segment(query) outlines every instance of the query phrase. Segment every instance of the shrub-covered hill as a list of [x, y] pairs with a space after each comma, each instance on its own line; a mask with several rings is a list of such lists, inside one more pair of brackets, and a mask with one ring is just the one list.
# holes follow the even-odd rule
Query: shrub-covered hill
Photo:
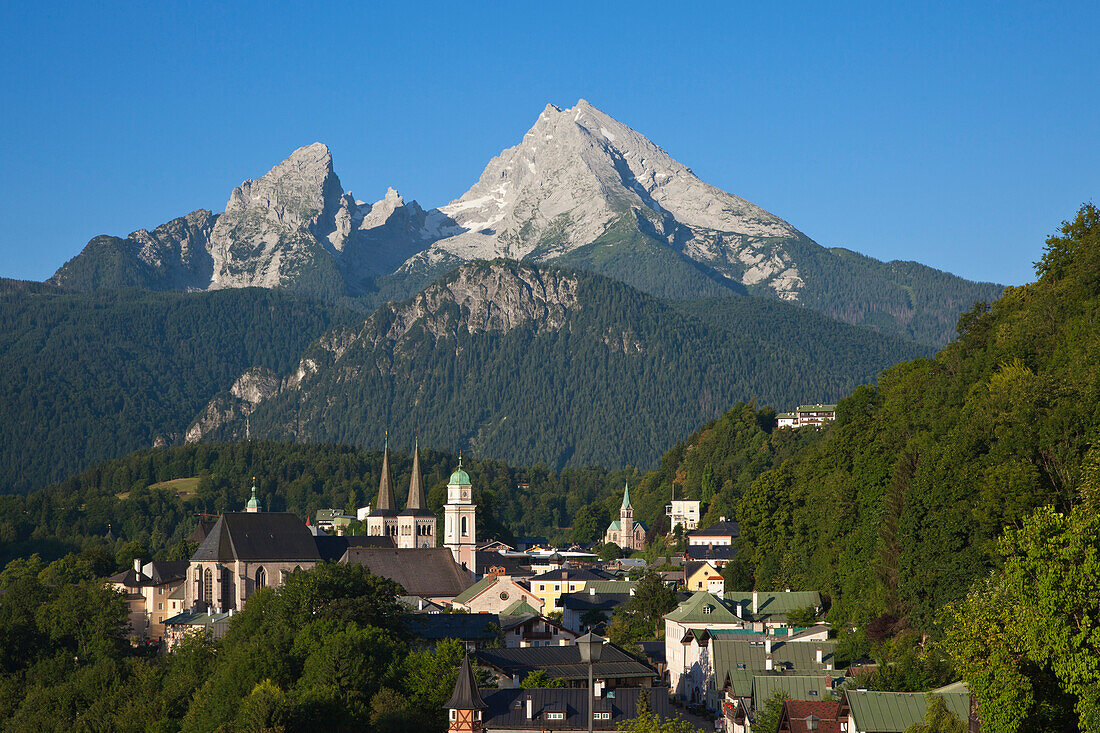
[[934, 357], [903, 363], [884, 372], [875, 386], [861, 387], [838, 405], [838, 420], [823, 437], [755, 480], [738, 505], [745, 551], [752, 560], [760, 587], [811, 587], [832, 594], [836, 618], [893, 615], [928, 630], [939, 607], [964, 595], [973, 580], [993, 567], [993, 542], [1005, 527], [1015, 525], [1037, 507], [1048, 505], [1064, 510], [1076, 501], [1083, 457], [1100, 433], [1100, 212], [1088, 204], [1049, 241], [1033, 284], [1009, 289], [992, 306], [978, 305], [959, 319], [959, 338]]

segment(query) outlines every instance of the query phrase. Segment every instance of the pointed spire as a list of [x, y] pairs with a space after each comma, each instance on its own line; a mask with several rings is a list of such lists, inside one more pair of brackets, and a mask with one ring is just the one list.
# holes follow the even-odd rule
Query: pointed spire
[[422, 475], [419, 458], [418, 447], [418, 438], [414, 443], [414, 452], [411, 478], [406, 509], [417, 510], [426, 508], [426, 500], [423, 487]]
[[396, 504], [390, 478], [390, 472], [388, 452], [388, 431], [387, 429], [378, 498], [374, 513], [394, 512]]
[[625, 484], [623, 499], [621, 507], [623, 509], [632, 509], [631, 505], [629, 493], [629, 487], [628, 482]]
[[470, 662], [468, 653], [464, 658], [456, 680], [454, 691], [451, 697], [444, 706], [445, 709], [464, 710], [482, 710], [488, 707], [480, 696]]

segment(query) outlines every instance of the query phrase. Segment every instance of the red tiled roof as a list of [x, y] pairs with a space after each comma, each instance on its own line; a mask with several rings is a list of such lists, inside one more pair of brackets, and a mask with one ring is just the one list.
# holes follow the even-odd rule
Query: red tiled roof
[[810, 733], [806, 720], [811, 715], [818, 719], [816, 733], [840, 733], [840, 726], [839, 713], [841, 702], [837, 700], [827, 701], [797, 701], [789, 700], [784, 703], [784, 711], [781, 717], [781, 723], [787, 723], [789, 727], [781, 726], [781, 730], [788, 731], [792, 733]]

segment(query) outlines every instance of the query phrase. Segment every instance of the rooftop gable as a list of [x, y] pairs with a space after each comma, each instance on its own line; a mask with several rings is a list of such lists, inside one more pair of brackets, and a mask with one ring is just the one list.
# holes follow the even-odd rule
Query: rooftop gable
[[276, 561], [317, 562], [322, 559], [313, 535], [305, 524], [295, 514], [278, 512], [259, 512], [255, 513], [227, 513], [220, 516], [209, 534], [192, 557], [192, 561], [212, 561], [221, 562], [244, 561]]
[[[846, 701], [857, 730], [873, 731], [887, 733], [903, 733], [911, 725], [922, 722], [927, 708], [926, 693], [910, 693], [880, 692], [860, 690], [849, 690], [845, 693]], [[933, 693], [942, 698], [948, 710], [965, 724], [969, 718], [969, 695], [965, 693]]]

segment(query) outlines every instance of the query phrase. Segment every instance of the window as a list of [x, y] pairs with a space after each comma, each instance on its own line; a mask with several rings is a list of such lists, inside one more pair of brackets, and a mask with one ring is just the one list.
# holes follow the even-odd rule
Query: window
[[257, 590], [267, 585], [266, 576], [266, 572], [264, 567], [260, 566], [256, 571], [255, 576], [255, 585]]
[[544, 592], [545, 590], [545, 584], [540, 584], [539, 586], [539, 590], [540, 592]]
[[469, 536], [468, 522], [468, 518], [465, 516], [461, 516], [461, 536], [465, 537]]
[[212, 603], [213, 599], [213, 577], [211, 569], [207, 568], [204, 572], [203, 587], [203, 600], [207, 603]]
[[547, 712], [546, 716], [548, 720], [564, 720], [564, 713], [560, 712]]
[[595, 712], [594, 717], [597, 720], [610, 720], [611, 715], [610, 712]]
[[705, 605], [702, 610], [702, 611], [704, 615], [711, 614], [713, 610], [713, 607], [709, 605]]
[[163, 610], [163, 602], [158, 602], [158, 610]]
[[456, 721], [457, 719], [457, 710], [453, 709], [449, 710], [450, 716], [450, 720], [452, 721]]

